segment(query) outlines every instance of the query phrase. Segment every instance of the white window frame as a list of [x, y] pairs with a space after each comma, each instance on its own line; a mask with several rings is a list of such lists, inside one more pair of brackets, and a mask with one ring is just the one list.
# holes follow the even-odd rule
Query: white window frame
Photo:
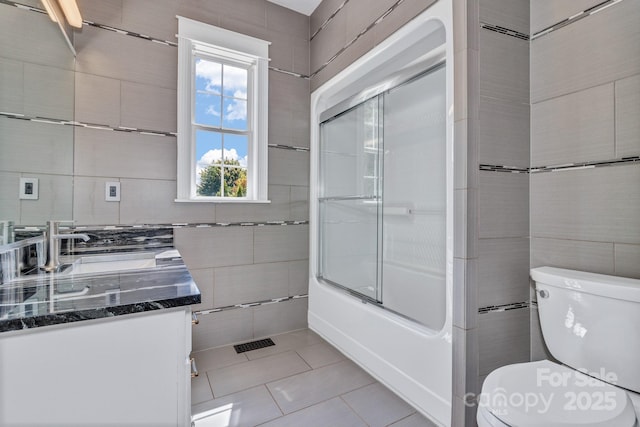
[[[178, 16], [178, 92], [177, 166], [177, 202], [251, 203], [269, 203], [267, 197], [268, 181], [268, 52], [269, 42], [182, 17]], [[248, 69], [248, 113], [247, 126], [249, 131], [247, 175], [247, 197], [231, 197], [199, 196], [196, 192], [196, 152], [194, 116], [195, 56], [205, 56], [215, 61], [245, 64]]]

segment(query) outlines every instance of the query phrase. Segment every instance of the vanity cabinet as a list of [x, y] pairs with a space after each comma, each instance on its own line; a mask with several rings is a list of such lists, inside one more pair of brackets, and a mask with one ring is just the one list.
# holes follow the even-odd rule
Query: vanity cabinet
[[0, 426], [155, 426], [190, 426], [191, 328], [191, 310], [189, 305], [145, 312], [2, 333], [0, 337]]

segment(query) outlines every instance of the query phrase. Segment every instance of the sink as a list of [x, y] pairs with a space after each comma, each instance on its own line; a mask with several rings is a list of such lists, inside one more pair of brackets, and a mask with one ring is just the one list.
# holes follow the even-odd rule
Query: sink
[[77, 275], [80, 274], [94, 274], [116, 272], [153, 268], [157, 266], [156, 261], [156, 257], [154, 253], [126, 253], [122, 254], [99, 255], [89, 256], [85, 256], [80, 258], [74, 262], [65, 274]]

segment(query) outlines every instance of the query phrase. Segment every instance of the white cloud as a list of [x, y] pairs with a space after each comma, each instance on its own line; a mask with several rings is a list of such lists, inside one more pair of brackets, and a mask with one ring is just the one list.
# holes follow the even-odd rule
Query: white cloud
[[230, 99], [231, 103], [227, 105], [225, 117], [228, 120], [241, 120], [246, 121], [247, 117], [247, 105], [246, 101], [242, 101], [235, 99]]
[[[222, 149], [212, 149], [203, 154], [201, 158], [197, 160], [196, 167], [196, 184], [200, 184], [200, 175], [203, 170], [217, 161], [221, 160], [222, 156]], [[226, 149], [225, 151], [227, 159], [234, 160], [238, 160], [241, 167], [247, 167], [248, 160], [248, 156], [240, 157], [236, 149], [232, 148], [233, 149]]]
[[[247, 81], [247, 70], [240, 68], [225, 65], [224, 70], [224, 86], [226, 91], [233, 91], [235, 97], [237, 93], [246, 99]], [[207, 80], [206, 90], [219, 92], [221, 83], [221, 64], [199, 59], [196, 62], [196, 76]]]
[[209, 105], [206, 110], [204, 114], [211, 115], [216, 117], [220, 117], [220, 112], [216, 111], [213, 105]]

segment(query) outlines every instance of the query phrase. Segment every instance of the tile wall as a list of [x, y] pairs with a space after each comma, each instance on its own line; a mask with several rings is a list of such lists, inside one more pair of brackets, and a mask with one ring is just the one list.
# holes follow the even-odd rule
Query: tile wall
[[494, 369], [509, 364], [529, 361], [529, 186], [529, 6], [529, 0], [479, 0], [479, 13], [477, 22], [478, 46], [478, 105], [477, 128], [478, 140], [477, 163], [478, 171], [477, 274], [478, 346], [478, 390], [485, 378]]
[[[15, 144], [9, 155], [0, 155], [0, 178], [11, 185], [0, 185], [0, 199], [10, 206], [17, 222], [39, 224], [50, 218], [75, 219], [77, 224], [190, 224], [175, 228], [175, 241], [203, 293], [203, 303], [195, 309], [205, 312], [194, 332], [194, 351], [306, 327], [306, 300], [307, 288], [309, 156], [309, 17], [263, 0], [220, 0], [205, 2], [195, 0], [79, 0], [85, 23], [81, 31], [75, 31], [74, 44], [77, 54], [75, 62], [58, 64], [30, 57], [21, 62], [4, 60], [5, 53], [17, 48], [6, 42], [0, 51], [0, 68], [24, 67], [23, 81], [15, 83], [26, 91], [12, 98], [33, 116], [49, 117], [66, 110], [65, 117], [91, 126], [64, 126], [46, 123], [29, 128], [32, 135], [19, 128], [28, 122], [0, 117], [0, 135], [17, 135], [27, 144]], [[270, 41], [269, 102], [269, 205], [222, 205], [176, 202], [176, 142], [177, 14]], [[39, 208], [23, 211], [13, 198], [20, 174], [34, 170], [38, 166], [53, 178], [41, 180], [41, 184], [62, 191], [54, 196], [67, 200], [58, 211], [52, 210], [53, 203], [41, 199]], [[1, 4], [3, 17], [12, 12], [17, 19], [8, 19], [1, 31], [11, 34], [21, 28], [35, 27], [35, 32], [52, 31], [49, 37], [61, 51], [67, 50], [55, 27], [44, 15]], [[75, 94], [66, 107], [29, 104], [29, 91], [41, 91], [47, 88], [47, 79], [68, 78]], [[121, 182], [121, 202], [104, 202], [104, 190], [106, 181]], [[43, 46], [34, 45], [35, 58], [50, 54]], [[8, 165], [18, 162], [26, 163], [24, 171]], [[12, 99], [3, 95], [1, 112]], [[18, 50], [29, 50], [28, 37]], [[72, 134], [63, 139], [56, 136], [60, 132]], [[24, 21], [39, 20], [38, 25]]]
[[[640, 3], [636, 1], [604, 2], [597, 0], [561, 2], [546, 0], [531, 2], [531, 22], [533, 37], [531, 44], [531, 185], [530, 189], [531, 219], [531, 268], [546, 265], [629, 277], [640, 278], [640, 128], [640, 26]], [[531, 359], [537, 360], [548, 356], [541, 338], [536, 304], [531, 305]]]

